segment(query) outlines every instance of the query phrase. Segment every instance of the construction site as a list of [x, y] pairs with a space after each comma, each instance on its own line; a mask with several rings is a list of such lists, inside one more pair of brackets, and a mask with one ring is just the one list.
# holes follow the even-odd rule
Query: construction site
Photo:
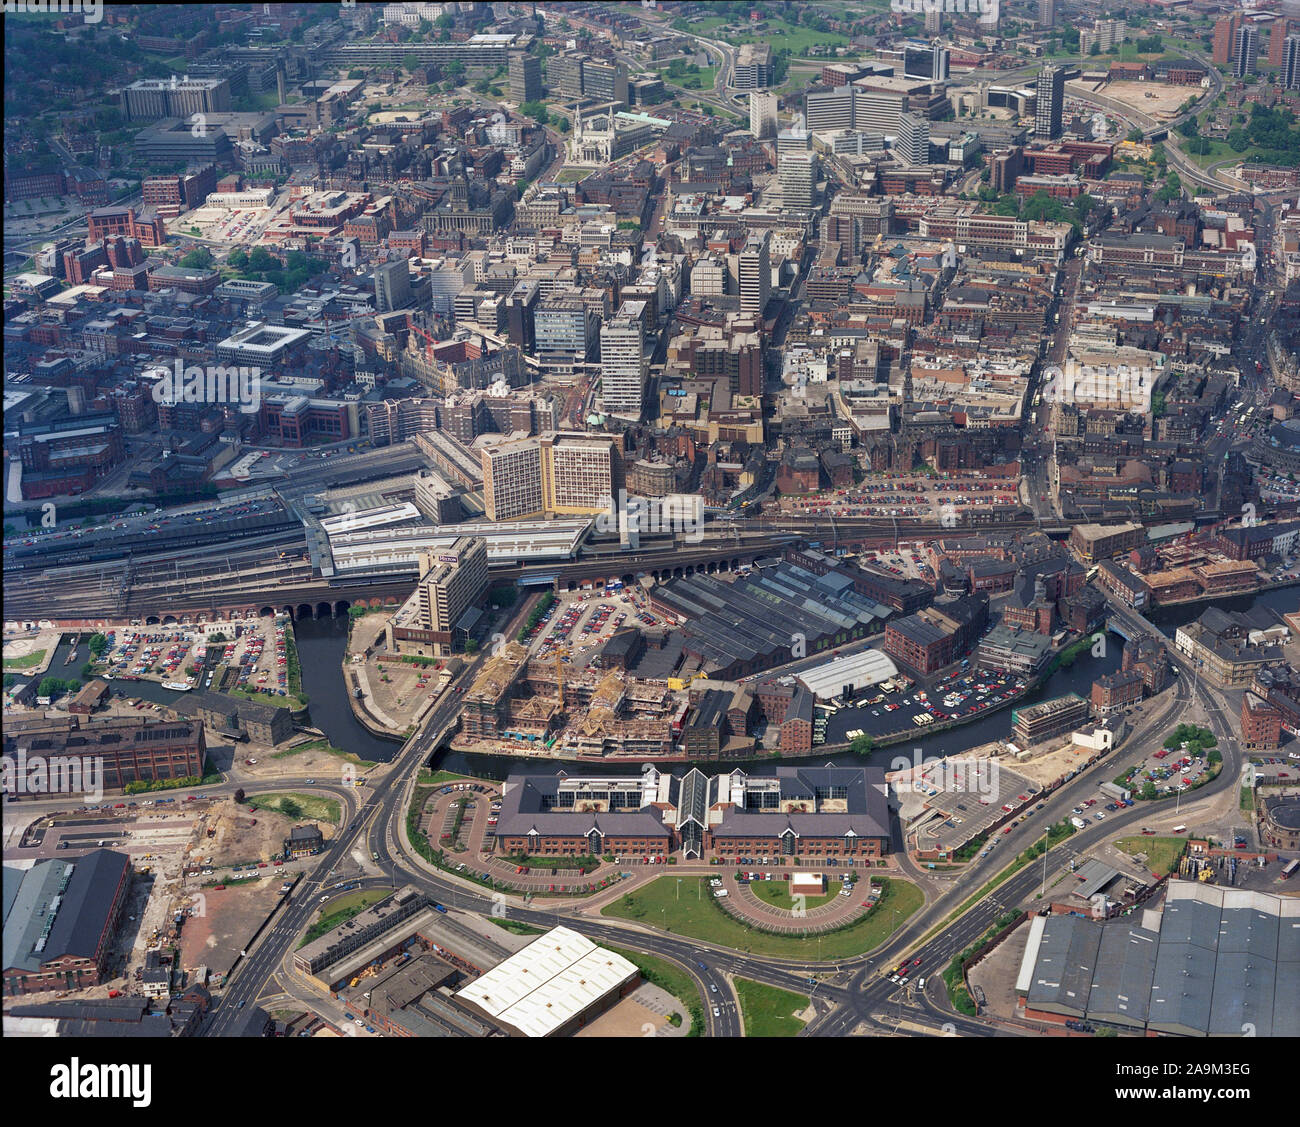
[[530, 657], [527, 647], [511, 642], [485, 665], [464, 696], [461, 729], [452, 746], [458, 750], [516, 755], [552, 756], [558, 758], [671, 757], [691, 703], [686, 685], [645, 681], [627, 675], [623, 670], [569, 656], [568, 649], [558, 647], [550, 658]]

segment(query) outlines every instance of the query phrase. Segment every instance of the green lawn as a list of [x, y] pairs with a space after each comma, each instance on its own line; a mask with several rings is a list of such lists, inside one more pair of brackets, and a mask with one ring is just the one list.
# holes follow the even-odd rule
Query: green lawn
[[291, 800], [297, 805], [301, 813], [290, 816], [337, 824], [340, 820], [340, 802], [336, 799], [301, 793], [275, 793], [250, 796], [247, 804], [257, 808], [281, 813], [284, 801]]
[[307, 702], [295, 695], [290, 694], [282, 697], [277, 692], [236, 687], [228, 690], [230, 695], [277, 707], [284, 707], [296, 711], [300, 711], [307, 707]]
[[526, 936], [537, 936], [545, 934], [545, 930], [522, 922], [508, 919], [489, 917], [492, 923], [505, 930], [515, 934]]
[[547, 856], [535, 857], [513, 855], [503, 858], [509, 863], [531, 869], [546, 869], [551, 871], [584, 869], [587, 873], [598, 867], [602, 858], [590, 855], [567, 857], [551, 857]]
[[702, 67], [696, 73], [686, 74], [679, 77], [673, 77], [664, 72], [663, 79], [666, 85], [672, 85], [682, 89], [708, 93], [714, 90], [718, 66]]
[[1185, 839], [1178, 837], [1139, 836], [1120, 839], [1116, 843], [1117, 848], [1129, 855], [1145, 853], [1148, 859], [1146, 863], [1151, 872], [1157, 876], [1163, 876], [1174, 871], [1186, 845]]
[[364, 760], [355, 753], [345, 751], [330, 744], [327, 740], [319, 739], [292, 746], [282, 751], [272, 753], [270, 757], [276, 759], [288, 758], [309, 750], [319, 750], [343, 759], [367, 770], [377, 765], [375, 762]]
[[593, 169], [563, 168], [557, 175], [555, 180], [559, 183], [570, 183], [577, 182], [592, 174]]
[[1247, 154], [1235, 152], [1225, 141], [1206, 139], [1210, 151], [1204, 155], [1191, 152], [1186, 139], [1180, 139], [1179, 149], [1191, 162], [1203, 169], [1221, 161], [1231, 159], [1239, 161], [1244, 160]]
[[746, 1037], [795, 1037], [805, 1024], [794, 1015], [808, 1008], [809, 997], [743, 978], [735, 978], [734, 983], [741, 1007]]
[[[250, 94], [239, 96], [233, 100], [236, 112], [267, 112], [275, 110], [281, 103], [276, 92], [272, 92], [260, 94]], [[294, 96], [290, 95], [288, 100], [291, 104], [294, 100]]]
[[[789, 892], [789, 882], [784, 880], [751, 882], [749, 887], [756, 896], [764, 902], [786, 911], [793, 910], [794, 902]], [[831, 901], [840, 892], [841, 884], [838, 880], [827, 881], [828, 893], [806, 897], [804, 908], [810, 910]]]
[[815, 65], [796, 63], [791, 63], [786, 81], [774, 89], [775, 93], [786, 94], [808, 85], [811, 81], [820, 76], [821, 70], [820, 64]]
[[378, 889], [357, 891], [331, 901], [319, 910], [323, 913], [328, 910], [329, 915], [322, 915], [307, 931], [299, 944], [300, 948], [332, 930], [361, 912], [370, 905], [384, 899], [392, 893], [392, 889]]
[[768, 20], [766, 28], [761, 32], [746, 31], [728, 32], [721, 36], [714, 34], [718, 28], [730, 25], [744, 28], [748, 21], [734, 17], [708, 17], [690, 24], [689, 32], [710, 39], [724, 39], [729, 44], [737, 44], [763, 42], [772, 44], [774, 48], [788, 47], [794, 57], [801, 55], [810, 47], [816, 45], [846, 46], [848, 42], [847, 38], [836, 33], [820, 32], [792, 24], [778, 18]]
[[37, 650], [32, 653], [22, 657], [3, 659], [3, 670], [8, 671], [18, 671], [33, 668], [41, 663], [47, 651], [43, 650]]
[[479, 781], [466, 776], [446, 771], [429, 772], [423, 769], [418, 776], [418, 784], [440, 785], [452, 782], [475, 782]]
[[859, 955], [876, 947], [922, 905], [924, 899], [919, 887], [903, 880], [876, 877], [877, 882], [890, 886], [888, 901], [848, 927], [823, 935], [819, 942], [808, 938], [778, 935], [757, 931], [728, 915], [712, 901], [706, 878], [681, 878], [681, 892], [678, 900], [678, 877], [662, 877], [651, 884], [626, 895], [602, 910], [605, 916], [635, 920], [682, 935], [761, 955], [830, 960]]

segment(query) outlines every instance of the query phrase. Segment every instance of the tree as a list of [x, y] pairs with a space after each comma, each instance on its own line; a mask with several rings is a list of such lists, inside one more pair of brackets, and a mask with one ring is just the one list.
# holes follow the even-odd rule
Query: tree
[[245, 801], [246, 795], [243, 788], [238, 788], [234, 793], [234, 800], [236, 804], [243, 804]]
[[539, 101], [524, 102], [519, 107], [519, 111], [522, 115], [533, 118], [539, 125], [546, 126], [551, 120], [551, 116], [545, 104]]
[[247, 267], [258, 272], [265, 272], [279, 267], [279, 261], [263, 247], [257, 245], [247, 256]]
[[1144, 135], [1141, 129], [1135, 127], [1134, 129], [1130, 130], [1126, 137], [1126, 140], [1132, 143], [1140, 143], [1142, 140]]
[[197, 269], [205, 269], [211, 267], [213, 260], [213, 256], [210, 250], [205, 247], [197, 247], [180, 259], [179, 265], [186, 268]]
[[88, 647], [90, 651], [95, 658], [100, 658], [108, 647], [108, 641], [105, 635], [97, 632], [90, 637], [88, 641]]
[[453, 60], [442, 67], [443, 73], [449, 77], [460, 79], [465, 73], [465, 64], [458, 60]]
[[464, 642], [464, 653], [471, 654], [477, 653], [479, 649], [479, 642], [471, 637]]
[[864, 734], [855, 738], [850, 745], [850, 750], [857, 755], [869, 755], [874, 749], [874, 741], [872, 737]]

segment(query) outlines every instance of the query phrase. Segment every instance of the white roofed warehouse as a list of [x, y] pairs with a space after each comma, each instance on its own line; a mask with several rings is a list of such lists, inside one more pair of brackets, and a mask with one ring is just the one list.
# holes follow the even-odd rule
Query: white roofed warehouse
[[828, 700], [842, 695], [848, 685], [855, 692], [895, 677], [899, 671], [891, 658], [880, 650], [868, 649], [857, 653], [840, 657], [797, 673], [796, 677], [820, 700]]
[[540, 1037], [571, 1035], [635, 990], [641, 981], [638, 968], [623, 957], [601, 947], [569, 928], [556, 927], [460, 990], [455, 999], [517, 1036]]

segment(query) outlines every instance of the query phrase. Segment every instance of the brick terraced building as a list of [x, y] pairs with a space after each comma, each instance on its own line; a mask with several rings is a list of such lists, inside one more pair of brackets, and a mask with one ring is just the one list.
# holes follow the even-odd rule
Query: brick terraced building
[[882, 768], [782, 767], [773, 776], [752, 776], [741, 770], [708, 777], [696, 768], [680, 775], [649, 771], [637, 776], [601, 777], [515, 775], [505, 782], [495, 841], [497, 853], [535, 856], [666, 855], [676, 851], [693, 860], [711, 854], [728, 860], [754, 855], [822, 861], [832, 857], [880, 857], [890, 850], [890, 832]]
[[109, 979], [113, 940], [128, 898], [132, 870], [128, 855], [107, 850], [96, 850], [73, 861], [55, 860], [39, 861], [24, 874], [6, 868], [3, 956], [4, 993], [9, 996], [56, 990], [79, 989], [97, 985]]
[[71, 716], [7, 721], [3, 755], [16, 761], [20, 751], [25, 752], [28, 763], [37, 755], [46, 759], [80, 760], [86, 772], [94, 760], [102, 763], [102, 786], [108, 790], [119, 790], [129, 782], [184, 778], [202, 775], [206, 749], [203, 724], [192, 720], [151, 721], [129, 716], [89, 719]]

